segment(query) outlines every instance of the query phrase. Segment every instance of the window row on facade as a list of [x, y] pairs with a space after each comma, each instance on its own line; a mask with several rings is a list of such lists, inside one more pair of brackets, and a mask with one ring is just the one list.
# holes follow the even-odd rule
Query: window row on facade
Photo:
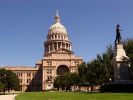
[[64, 40], [68, 40], [68, 37], [64, 35], [52, 35], [48, 37], [49, 40], [53, 40], [57, 39], [60, 40], [58, 39]]
[[65, 28], [58, 26], [50, 28], [53, 29], [61, 29], [65, 30]]
[[47, 74], [52, 74], [52, 69], [47, 69]]
[[[50, 66], [52, 66], [52, 61], [47, 61], [47, 65]], [[79, 65], [79, 62], [78, 61], [74, 61], [74, 65]], [[52, 70], [52, 69], [51, 68], [51, 70]]]
[[26, 79], [26, 81], [23, 79], [18, 79], [20, 80], [20, 84], [24, 84], [37, 83], [41, 83], [41, 79], [28, 79], [30, 78]]
[[37, 74], [36, 73], [22, 73], [20, 72], [15, 74], [19, 77], [23, 77], [24, 74], [26, 74], [27, 77], [33, 77]]

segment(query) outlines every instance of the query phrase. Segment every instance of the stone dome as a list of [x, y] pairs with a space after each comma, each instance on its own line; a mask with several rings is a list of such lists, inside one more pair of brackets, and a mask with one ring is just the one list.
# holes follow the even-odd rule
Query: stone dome
[[58, 33], [66, 34], [67, 36], [67, 32], [66, 29], [60, 22], [60, 18], [58, 14], [58, 12], [55, 17], [55, 22], [49, 29], [49, 34], [53, 34]]
[[50, 27], [49, 31], [49, 35], [50, 34], [58, 33], [67, 34], [66, 28], [60, 23], [55, 23]]
[[58, 13], [57, 11], [54, 22], [49, 29], [47, 37], [47, 41], [44, 42], [45, 51], [45, 55], [47, 55], [51, 53], [52, 52], [72, 52], [71, 50], [72, 44], [69, 39], [66, 29], [60, 22], [60, 18], [58, 14]]

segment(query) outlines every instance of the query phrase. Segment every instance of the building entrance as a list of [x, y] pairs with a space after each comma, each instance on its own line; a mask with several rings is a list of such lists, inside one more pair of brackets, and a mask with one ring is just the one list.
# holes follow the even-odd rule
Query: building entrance
[[69, 68], [65, 65], [60, 65], [57, 69], [57, 75], [62, 75], [67, 72], [69, 72]]

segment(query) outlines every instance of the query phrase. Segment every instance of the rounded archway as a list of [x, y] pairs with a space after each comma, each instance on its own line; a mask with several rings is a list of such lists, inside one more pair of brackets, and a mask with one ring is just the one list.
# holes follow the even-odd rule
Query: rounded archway
[[57, 69], [57, 75], [62, 75], [67, 72], [69, 72], [69, 68], [65, 65], [60, 65]]

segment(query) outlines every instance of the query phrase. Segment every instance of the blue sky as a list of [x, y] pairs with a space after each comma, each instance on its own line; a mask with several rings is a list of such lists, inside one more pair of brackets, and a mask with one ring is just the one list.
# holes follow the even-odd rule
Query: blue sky
[[123, 30], [121, 34], [124, 39], [129, 38], [133, 38], [133, 0], [0, 0], [0, 65], [4, 64], [5, 65], [15, 65], [13, 66], [19, 65], [34, 66], [36, 62], [42, 58], [44, 53], [44, 49], [43, 44], [46, 39], [49, 27], [53, 24], [56, 10], [58, 10], [60, 15], [62, 24], [66, 27], [67, 31], [72, 42], [72, 48], [76, 56], [82, 56], [85, 61], [89, 61], [95, 58], [97, 54], [102, 54], [105, 50], [108, 45], [114, 43], [115, 36], [115, 32], [116, 24], [120, 24], [122, 30]]

